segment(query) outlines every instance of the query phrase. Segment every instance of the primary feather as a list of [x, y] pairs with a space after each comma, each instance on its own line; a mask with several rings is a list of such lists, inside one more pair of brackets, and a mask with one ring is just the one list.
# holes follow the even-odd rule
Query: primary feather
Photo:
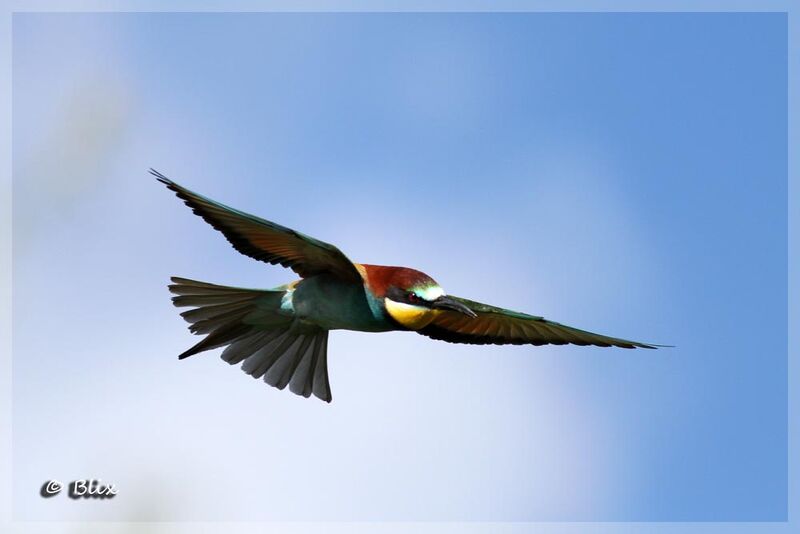
[[592, 345], [603, 347], [615, 346], [622, 348], [643, 348], [654, 349], [655, 345], [606, 336], [563, 325], [540, 317], [501, 308], [457, 297], [450, 297], [461, 302], [477, 314], [477, 318], [471, 318], [457, 312], [443, 311], [434, 318], [432, 322], [417, 332], [433, 339], [441, 340], [453, 343], [478, 344], [529, 344], [533, 345], [556, 344]]

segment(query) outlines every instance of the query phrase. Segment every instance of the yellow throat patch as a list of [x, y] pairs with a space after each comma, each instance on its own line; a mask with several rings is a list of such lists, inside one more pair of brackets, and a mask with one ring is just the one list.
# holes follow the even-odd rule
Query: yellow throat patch
[[435, 310], [425, 307], [404, 303], [399, 303], [387, 298], [385, 300], [385, 308], [392, 318], [402, 325], [413, 330], [418, 330], [428, 325], [440, 312], [440, 310]]

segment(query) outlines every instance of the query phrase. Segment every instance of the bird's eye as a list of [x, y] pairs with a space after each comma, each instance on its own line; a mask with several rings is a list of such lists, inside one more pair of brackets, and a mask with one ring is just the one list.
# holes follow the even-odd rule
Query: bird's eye
[[414, 293], [413, 292], [409, 292], [407, 296], [407, 297], [410, 302], [415, 302], [418, 300], [418, 296]]

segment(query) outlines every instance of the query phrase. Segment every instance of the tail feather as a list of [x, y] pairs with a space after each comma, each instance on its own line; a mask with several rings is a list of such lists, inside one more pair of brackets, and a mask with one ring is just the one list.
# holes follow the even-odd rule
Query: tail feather
[[290, 389], [293, 393], [307, 397], [311, 396], [313, 384], [313, 371], [316, 364], [319, 345], [323, 340], [323, 336], [316, 336], [306, 349], [299, 361], [296, 369], [289, 384]]
[[261, 331], [249, 336], [240, 338], [232, 343], [222, 352], [221, 357], [223, 360], [232, 365], [242, 362], [246, 358], [250, 356], [265, 344], [278, 332], [274, 331]]
[[215, 331], [223, 325], [227, 325], [237, 323], [241, 324], [243, 319], [253, 311], [249, 306], [241, 306], [241, 307], [211, 317], [206, 319], [193, 322], [189, 329], [192, 333], [199, 334], [207, 334]]
[[288, 329], [280, 331], [275, 331], [276, 335], [257, 351], [243, 362], [242, 366], [242, 370], [255, 378], [261, 378], [270, 368], [287, 347], [296, 340], [296, 336], [292, 335]]
[[327, 402], [331, 402], [332, 398], [327, 367], [327, 348], [328, 332], [324, 331], [322, 335], [322, 340], [318, 349], [316, 363], [312, 371], [313, 377], [312, 391], [315, 396]]
[[252, 298], [250, 294], [244, 294], [240, 296], [223, 294], [192, 295], [181, 295], [172, 297], [173, 304], [177, 307], [196, 306], [200, 307], [227, 304], [239, 303], [247, 301]]
[[203, 295], [216, 292], [224, 293], [228, 295], [237, 293], [242, 294], [248, 294], [255, 290], [241, 288], [237, 288], [193, 280], [180, 277], [170, 277], [173, 284], [167, 285], [170, 291], [178, 295]]
[[298, 337], [299, 342], [296, 347], [294, 344], [283, 353], [265, 375], [263, 380], [267, 383], [282, 390], [287, 386], [298, 367], [308, 347], [313, 338], [305, 334]]
[[173, 276], [169, 290], [176, 295], [172, 300], [176, 307], [194, 307], [181, 313], [194, 334], [208, 334], [204, 339], [180, 355], [180, 359], [211, 349], [226, 346], [220, 357], [229, 364], [242, 363], [242, 370], [255, 378], [262, 378], [268, 384], [283, 390], [288, 384], [292, 392], [307, 397], [312, 394], [327, 402], [331, 401], [326, 358], [328, 334], [326, 330], [312, 330], [306, 325], [299, 326], [291, 316], [284, 315], [281, 310], [281, 301], [285, 290], [257, 290], [227, 287]]
[[206, 320], [217, 318], [221, 318], [225, 313], [232, 312], [241, 312], [249, 308], [246, 301], [236, 301], [228, 303], [211, 305], [200, 307], [179, 314], [188, 322], [194, 324]]
[[178, 356], [180, 360], [201, 352], [224, 346], [236, 339], [251, 332], [252, 328], [246, 325], [240, 324], [233, 324], [221, 328], [216, 331], [210, 333], [207, 337]]

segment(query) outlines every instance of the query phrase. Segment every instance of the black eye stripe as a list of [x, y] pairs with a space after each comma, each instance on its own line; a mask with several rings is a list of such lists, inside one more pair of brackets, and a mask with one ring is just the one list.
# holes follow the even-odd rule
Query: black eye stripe
[[387, 291], [386, 296], [396, 302], [411, 304], [417, 306], [431, 307], [433, 304], [411, 291], [403, 290], [396, 287], [392, 287]]

